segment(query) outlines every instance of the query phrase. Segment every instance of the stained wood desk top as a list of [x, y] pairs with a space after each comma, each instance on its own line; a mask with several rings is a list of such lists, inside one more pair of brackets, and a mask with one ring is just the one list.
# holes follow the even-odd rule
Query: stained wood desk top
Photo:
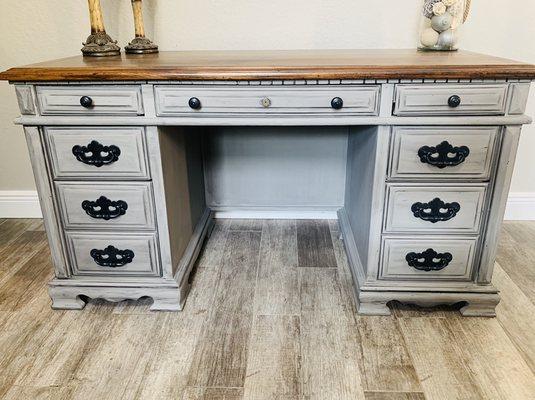
[[95, 58], [78, 56], [9, 69], [0, 74], [0, 80], [32, 82], [41, 81], [127, 81], [150, 80], [269, 80], [300, 79], [507, 79], [535, 79], [535, 65], [465, 51], [451, 52], [419, 52], [415, 50], [298, 50], [294, 51], [197, 51], [163, 52], [146, 55], [124, 55], [106, 58]]

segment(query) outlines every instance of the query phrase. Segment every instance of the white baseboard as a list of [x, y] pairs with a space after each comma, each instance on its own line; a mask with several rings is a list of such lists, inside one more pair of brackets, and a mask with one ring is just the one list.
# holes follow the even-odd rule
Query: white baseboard
[[42, 218], [41, 210], [37, 193], [36, 191], [0, 191], [0, 218]]
[[214, 210], [216, 219], [310, 219], [314, 220], [323, 219], [337, 219], [337, 207], [327, 207], [326, 209], [286, 208], [277, 209], [263, 208], [246, 208], [218, 209], [217, 206]]
[[506, 209], [505, 218], [507, 220], [535, 220], [535, 192], [518, 192], [516, 193], [511, 193], [510, 192]]
[[[0, 191], [0, 218], [41, 218], [42, 216], [38, 198], [36, 191]], [[241, 210], [216, 210], [215, 218], [245, 218], [268, 219], [337, 219], [336, 211], [331, 210]], [[505, 220], [535, 220], [535, 192], [520, 192], [516, 193], [510, 193], [505, 215]]]

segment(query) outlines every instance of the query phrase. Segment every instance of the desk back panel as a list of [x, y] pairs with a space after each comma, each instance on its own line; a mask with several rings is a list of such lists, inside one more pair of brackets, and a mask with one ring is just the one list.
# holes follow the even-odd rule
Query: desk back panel
[[221, 127], [211, 128], [205, 138], [204, 152], [205, 160], [206, 194], [208, 206], [215, 210], [234, 210], [242, 208], [264, 210], [286, 210], [303, 209], [319, 211], [332, 211], [342, 207], [344, 202], [348, 131], [347, 127], [328, 127]]

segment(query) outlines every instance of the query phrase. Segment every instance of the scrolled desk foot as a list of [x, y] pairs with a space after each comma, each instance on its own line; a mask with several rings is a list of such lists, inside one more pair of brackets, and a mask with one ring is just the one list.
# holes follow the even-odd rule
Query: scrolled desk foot
[[462, 316], [469, 317], [496, 317], [496, 307], [500, 300], [498, 295], [494, 296], [488, 296], [482, 300], [476, 300], [467, 302], [464, 306], [460, 308], [460, 312]]
[[49, 288], [49, 294], [51, 298], [52, 302], [52, 309], [59, 310], [65, 309], [66, 310], [79, 310], [83, 309], [86, 305], [85, 301], [81, 299], [80, 295], [73, 292], [67, 292], [63, 291], [55, 290], [55, 288]]
[[387, 301], [359, 301], [357, 307], [357, 311], [359, 315], [380, 316], [391, 316], [391, 311], [387, 304]]
[[152, 300], [153, 298], [153, 303], [150, 308], [151, 311], [181, 311], [183, 308], [183, 302], [180, 295], [180, 291], [176, 289], [167, 290], [162, 289], [155, 293], [151, 294]]

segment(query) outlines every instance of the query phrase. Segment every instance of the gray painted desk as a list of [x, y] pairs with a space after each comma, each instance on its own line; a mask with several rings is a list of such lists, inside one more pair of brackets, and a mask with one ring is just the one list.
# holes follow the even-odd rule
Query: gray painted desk
[[189, 276], [204, 240], [211, 233], [214, 217], [285, 218], [338, 218], [355, 283], [359, 314], [389, 315], [388, 302], [393, 300], [424, 305], [465, 302], [462, 315], [492, 316], [500, 297], [491, 282], [498, 240], [522, 124], [532, 122], [524, 113], [531, 80], [535, 78], [535, 66], [470, 53], [434, 54], [409, 51], [297, 52], [185, 52], [102, 60], [73, 58], [5, 71], [0, 78], [14, 82], [22, 115], [16, 122], [24, 126], [56, 274], [49, 287], [54, 309], [83, 309], [86, 298], [102, 298], [112, 301], [152, 296], [152, 310], [181, 310], [191, 284]]

